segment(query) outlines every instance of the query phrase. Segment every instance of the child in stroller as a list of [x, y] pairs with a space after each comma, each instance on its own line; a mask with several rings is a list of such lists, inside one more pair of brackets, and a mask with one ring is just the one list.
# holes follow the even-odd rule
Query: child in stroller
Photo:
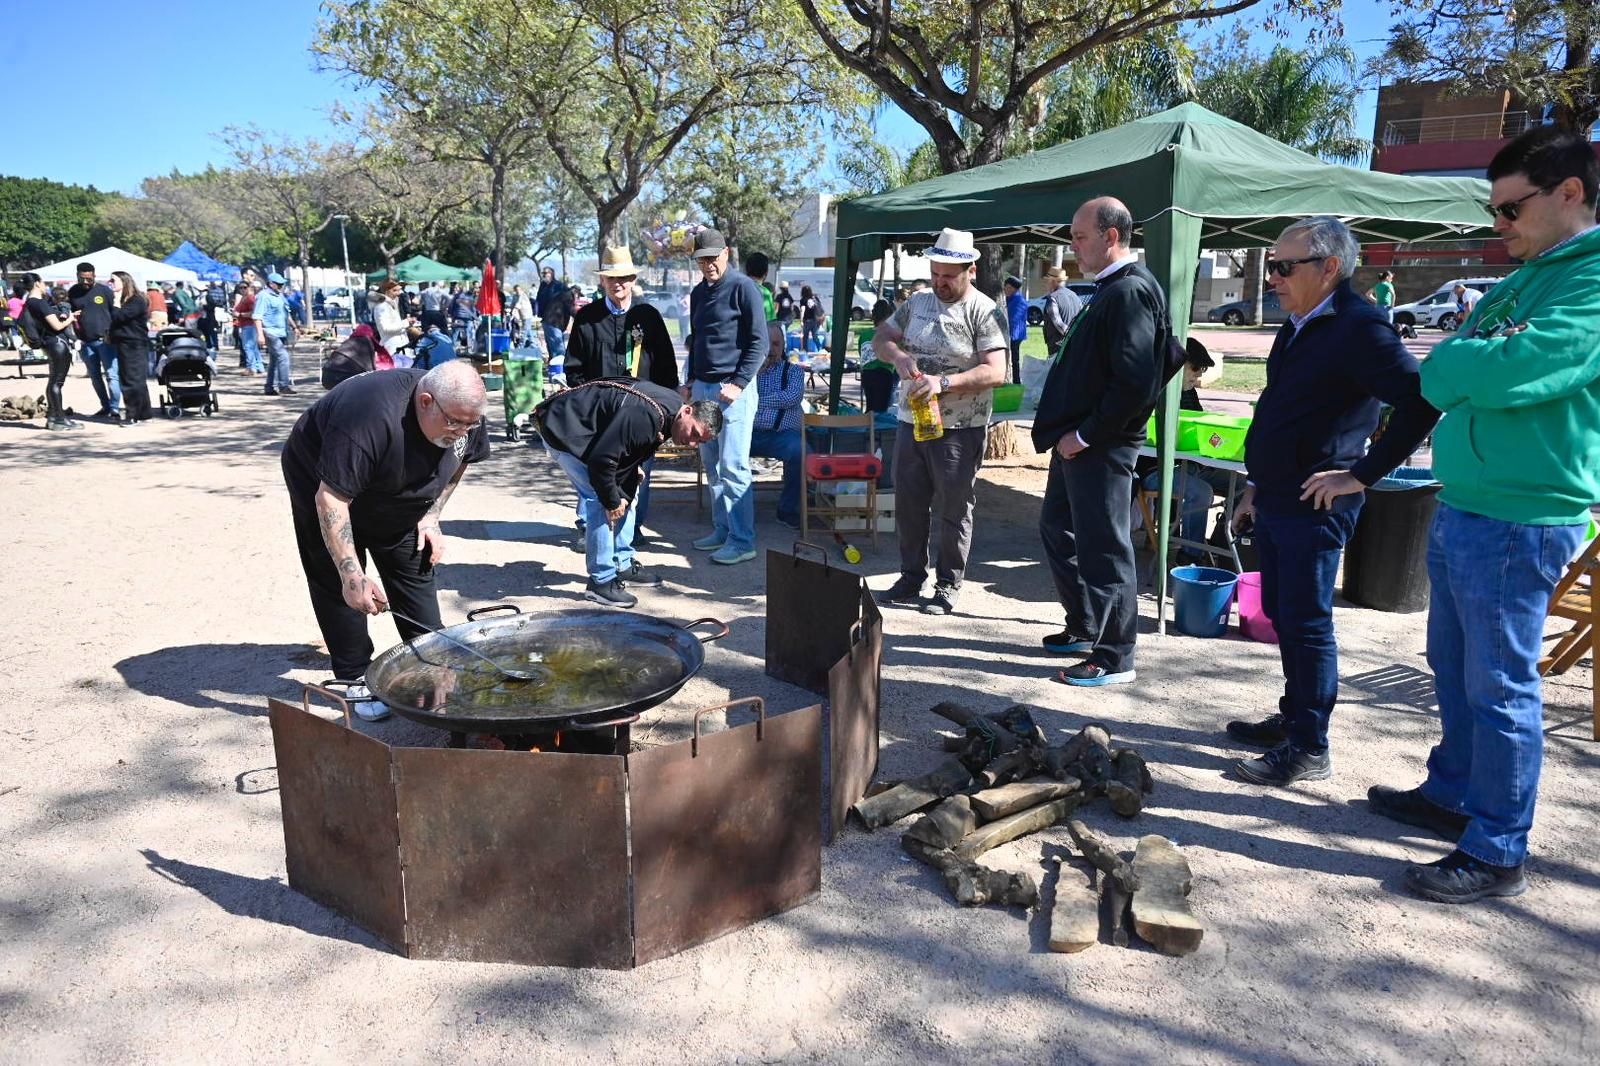
[[164, 412], [170, 418], [180, 418], [184, 413], [198, 411], [208, 417], [219, 409], [216, 392], [212, 389], [212, 367], [208, 360], [209, 352], [202, 337], [188, 329], [174, 327], [161, 329], [156, 337], [157, 377], [163, 391], [160, 402]]

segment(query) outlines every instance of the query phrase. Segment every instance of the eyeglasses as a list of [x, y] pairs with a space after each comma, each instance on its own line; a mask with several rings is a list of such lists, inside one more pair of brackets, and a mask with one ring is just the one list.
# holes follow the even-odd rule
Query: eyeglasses
[[1281, 260], [1273, 260], [1267, 263], [1268, 271], [1286, 279], [1292, 274], [1295, 267], [1302, 264], [1322, 261], [1328, 257], [1322, 256], [1314, 256], [1295, 259]]
[[609, 284], [631, 284], [636, 280], [636, 276], [606, 276], [605, 280]]
[[1512, 223], [1518, 219], [1520, 212], [1520, 205], [1536, 196], [1549, 194], [1553, 190], [1554, 186], [1537, 189], [1522, 197], [1498, 204], [1490, 202], [1483, 205], [1491, 217], [1498, 216]]
[[441, 409], [440, 414], [444, 421], [445, 426], [448, 431], [455, 431], [472, 429], [478, 425], [482, 418], [475, 418], [463, 421], [457, 421], [445, 415]]

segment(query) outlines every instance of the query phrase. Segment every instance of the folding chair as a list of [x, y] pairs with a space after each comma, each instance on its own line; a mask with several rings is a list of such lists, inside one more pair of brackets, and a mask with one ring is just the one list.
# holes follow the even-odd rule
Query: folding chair
[[1592, 679], [1593, 703], [1593, 739], [1600, 741], [1600, 612], [1600, 598], [1595, 597], [1596, 578], [1600, 573], [1600, 537], [1596, 537], [1570, 564], [1554, 590], [1548, 614], [1574, 623], [1566, 632], [1559, 634], [1556, 643], [1538, 665], [1541, 675], [1562, 674], [1588, 652], [1596, 679]]
[[[801, 440], [802, 497], [801, 502], [801, 539], [809, 538], [809, 522], [812, 516], [826, 517], [833, 528], [838, 529], [837, 520], [842, 517], [861, 517], [871, 534], [874, 547], [877, 543], [877, 483], [882, 471], [882, 460], [876, 455], [874, 417], [869, 413], [854, 415], [828, 415], [807, 413], [802, 415]], [[812, 484], [835, 483], [844, 481], [866, 481], [866, 497], [864, 506], [838, 504], [836, 497], [832, 506], [813, 506], [810, 501]], [[840, 453], [832, 451], [834, 434], [838, 429], [867, 429], [866, 452]], [[812, 426], [829, 430], [829, 452], [808, 454], [808, 431]]]

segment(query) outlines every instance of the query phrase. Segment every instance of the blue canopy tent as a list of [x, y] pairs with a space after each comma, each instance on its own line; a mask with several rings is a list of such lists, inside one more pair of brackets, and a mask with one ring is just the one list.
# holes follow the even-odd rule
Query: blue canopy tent
[[202, 281], [237, 282], [242, 276], [239, 268], [220, 263], [206, 254], [191, 242], [185, 240], [169, 255], [162, 260], [165, 263], [194, 271]]

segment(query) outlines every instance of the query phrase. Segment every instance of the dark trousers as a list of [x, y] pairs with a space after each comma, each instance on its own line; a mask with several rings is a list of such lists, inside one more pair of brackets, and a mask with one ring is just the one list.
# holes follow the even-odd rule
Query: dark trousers
[[146, 369], [151, 348], [148, 342], [142, 344], [125, 342], [117, 346], [119, 378], [123, 396], [125, 417], [131, 420], [149, 419], [152, 414], [151, 401], [147, 381]]
[[[292, 508], [296, 541], [318, 625], [330, 655], [333, 674], [339, 680], [354, 681], [363, 677], [375, 651], [368, 630], [368, 617], [345, 604], [339, 573], [326, 549], [314, 505], [309, 501], [302, 505], [296, 501]], [[367, 537], [358, 526], [355, 531], [356, 554], [364, 566], [371, 555], [390, 605], [403, 614], [438, 628], [441, 624], [433, 570], [418, 551], [414, 526], [398, 537]], [[397, 617], [394, 621], [403, 639], [410, 639], [427, 631]]]
[[982, 463], [987, 429], [982, 426], [946, 430], [943, 436], [931, 441], [915, 442], [912, 425], [902, 422], [898, 425], [893, 459], [897, 533], [903, 577], [920, 583], [926, 580], [932, 547], [937, 588], [947, 591], [957, 590], [961, 585], [971, 543], [976, 477]]
[[1138, 453], [1137, 445], [1093, 446], [1066, 461], [1053, 451], [1040, 518], [1041, 539], [1070, 632], [1095, 640], [1089, 660], [1112, 673], [1133, 669], [1138, 616], [1136, 564], [1130, 527], [1134, 461]]
[[1011, 369], [1008, 383], [1020, 383], [1020, 349], [1025, 338], [1015, 338], [1010, 341], [1010, 360]]
[[1263, 609], [1277, 631], [1285, 685], [1279, 705], [1290, 742], [1298, 749], [1314, 753], [1326, 751], [1329, 718], [1337, 697], [1338, 665], [1331, 604], [1341, 553], [1356, 524], [1360, 506], [1347, 511], [1277, 514], [1258, 511], [1255, 519], [1261, 574]]
[[48, 376], [46, 388], [47, 419], [51, 421], [62, 421], [66, 418], [63, 394], [63, 389], [72, 365], [72, 349], [66, 335], [60, 334], [43, 338], [43, 348], [48, 360]]
[[198, 326], [207, 348], [212, 351], [218, 351], [218, 330], [214, 317], [209, 309], [205, 309], [198, 318]]

